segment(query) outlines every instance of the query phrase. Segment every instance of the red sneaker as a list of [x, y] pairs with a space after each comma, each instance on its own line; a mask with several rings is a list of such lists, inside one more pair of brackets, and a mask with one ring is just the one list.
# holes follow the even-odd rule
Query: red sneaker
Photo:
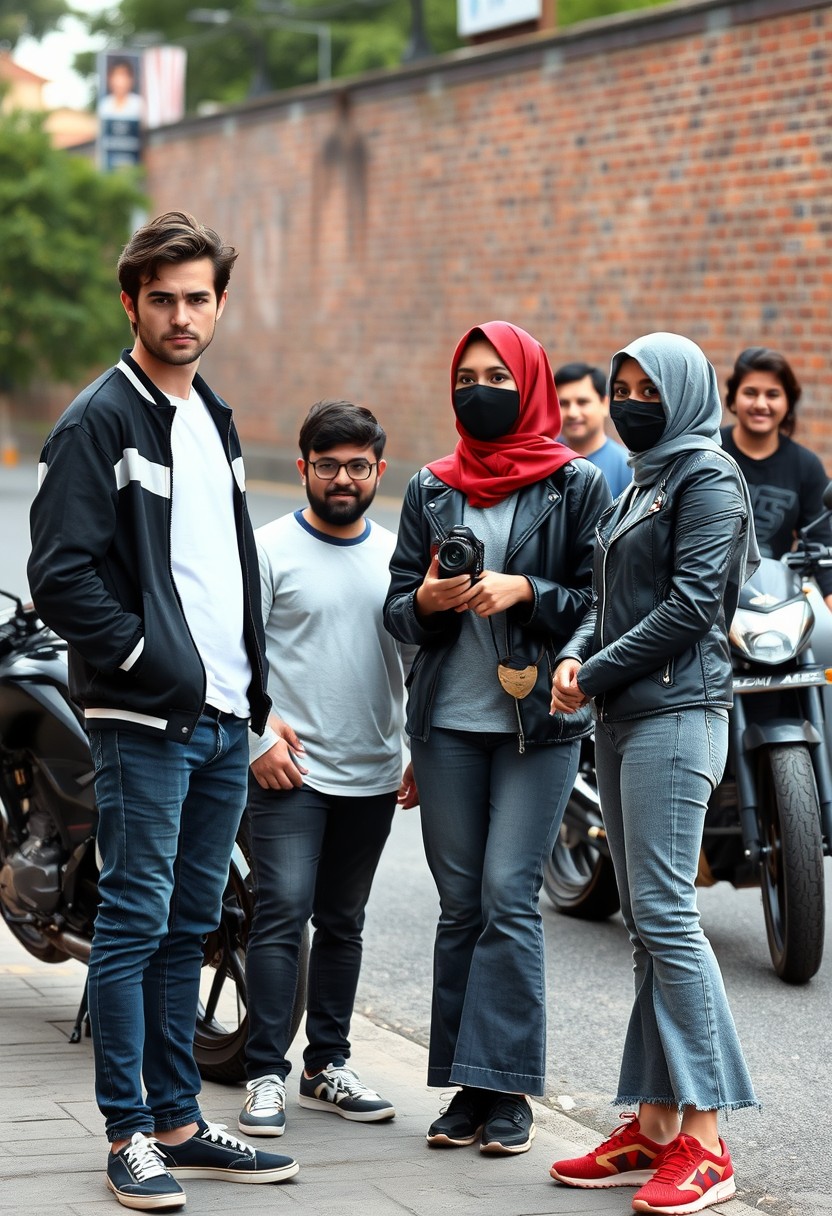
[[657, 1159], [667, 1146], [653, 1141], [642, 1133], [635, 1112], [622, 1115], [622, 1123], [613, 1134], [593, 1151], [581, 1157], [554, 1162], [550, 1170], [551, 1177], [565, 1184], [585, 1188], [604, 1188], [624, 1186], [641, 1186], [653, 1177]]
[[720, 1140], [721, 1155], [715, 1155], [704, 1148], [695, 1137], [682, 1133], [667, 1148], [652, 1179], [637, 1192], [631, 1205], [638, 1212], [657, 1213], [666, 1216], [685, 1216], [732, 1197], [736, 1190], [731, 1159], [724, 1141]]

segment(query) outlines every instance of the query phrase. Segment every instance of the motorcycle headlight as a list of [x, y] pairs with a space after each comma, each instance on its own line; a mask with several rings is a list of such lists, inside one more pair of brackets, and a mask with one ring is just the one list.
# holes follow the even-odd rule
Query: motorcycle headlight
[[785, 662], [800, 653], [808, 640], [814, 620], [814, 614], [808, 600], [803, 599], [793, 601], [771, 612], [763, 613], [744, 608], [737, 609], [730, 630], [730, 642], [746, 658], [753, 662], [774, 665]]

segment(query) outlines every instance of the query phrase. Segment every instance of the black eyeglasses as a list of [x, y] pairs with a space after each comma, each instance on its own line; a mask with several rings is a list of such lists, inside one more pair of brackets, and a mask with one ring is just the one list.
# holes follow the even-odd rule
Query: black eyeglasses
[[341, 462], [328, 458], [322, 458], [315, 461], [307, 461], [308, 465], [312, 467], [319, 479], [327, 481], [335, 479], [342, 468], [346, 469], [351, 480], [362, 481], [369, 479], [373, 469], [377, 467], [377, 462], [372, 463], [364, 459], [355, 459], [345, 462]]

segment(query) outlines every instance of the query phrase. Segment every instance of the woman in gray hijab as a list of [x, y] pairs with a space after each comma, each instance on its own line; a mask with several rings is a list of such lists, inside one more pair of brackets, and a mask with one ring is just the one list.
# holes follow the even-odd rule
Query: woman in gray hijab
[[735, 1193], [732, 1161], [718, 1130], [718, 1112], [757, 1104], [716, 960], [700, 926], [695, 887], [706, 805], [725, 765], [733, 682], [727, 633], [741, 586], [759, 562], [748, 492], [740, 471], [720, 445], [721, 407], [715, 371], [696, 344], [676, 334], [655, 333], [638, 339], [613, 356], [610, 377], [611, 417], [628, 451], [635, 482], [600, 518], [596, 533], [593, 609], [563, 651], [553, 681], [552, 712], [572, 714], [591, 699], [596, 717], [596, 766], [604, 822], [634, 956], [635, 1001], [626, 1039], [615, 1105], [630, 1108], [616, 1132], [591, 1154], [552, 1165], [552, 1177], [578, 1187], [637, 1186], [632, 1208], [650, 1213], [693, 1213]]

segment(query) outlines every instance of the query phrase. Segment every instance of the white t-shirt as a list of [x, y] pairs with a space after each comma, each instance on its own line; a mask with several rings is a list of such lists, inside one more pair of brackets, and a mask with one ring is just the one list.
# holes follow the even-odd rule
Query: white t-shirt
[[[402, 648], [383, 627], [382, 611], [389, 583], [389, 562], [397, 540], [389, 530], [368, 521], [363, 535], [350, 539], [334, 538], [311, 527], [298, 510], [255, 531], [259, 554], [266, 644], [270, 664], [269, 687], [275, 713], [293, 727], [307, 752], [300, 762], [309, 771], [303, 782], [321, 793], [366, 796], [390, 792], [399, 787], [402, 771], [402, 736], [404, 697]], [[262, 738], [250, 735], [252, 761], [269, 749], [277, 738], [270, 728]], [[410, 647], [404, 648], [407, 665], [412, 657]]]
[[250, 713], [247, 693], [252, 673], [244, 642], [244, 590], [233, 504], [233, 477], [219, 431], [200, 396], [193, 388], [187, 400], [169, 396], [175, 411], [171, 436], [172, 451], [171, 552], [172, 574], [189, 628], [207, 673], [206, 701], [219, 709], [247, 719]]

